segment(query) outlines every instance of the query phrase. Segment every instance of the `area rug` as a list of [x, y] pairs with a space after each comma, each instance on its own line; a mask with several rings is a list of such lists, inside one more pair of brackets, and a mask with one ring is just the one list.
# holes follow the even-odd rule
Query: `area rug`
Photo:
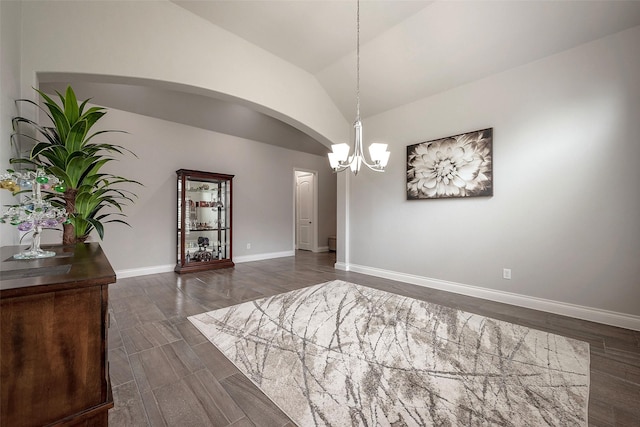
[[589, 388], [589, 347], [587, 343], [430, 303], [354, 284], [336, 280], [302, 289], [189, 317], [190, 321], [229, 359], [299, 426], [571, 426], [586, 426]]

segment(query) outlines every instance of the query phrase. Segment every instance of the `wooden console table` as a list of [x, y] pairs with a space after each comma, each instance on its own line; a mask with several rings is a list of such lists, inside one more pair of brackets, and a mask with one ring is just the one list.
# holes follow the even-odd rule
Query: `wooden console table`
[[47, 246], [46, 249], [56, 251], [55, 257], [33, 260], [15, 260], [11, 257], [25, 248], [16, 246], [1, 247], [0, 291], [0, 425], [16, 427], [37, 426], [108, 426], [108, 409], [113, 407], [107, 360], [108, 284], [116, 282], [115, 273], [98, 243], [90, 243], [65, 246]]

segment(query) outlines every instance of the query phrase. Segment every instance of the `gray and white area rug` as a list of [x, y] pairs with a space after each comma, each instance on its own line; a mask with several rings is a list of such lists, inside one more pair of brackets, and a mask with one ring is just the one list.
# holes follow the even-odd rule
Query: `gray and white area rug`
[[586, 426], [589, 389], [589, 347], [587, 343], [430, 303], [342, 281], [333, 281], [306, 288], [190, 317], [192, 323], [299, 426]]

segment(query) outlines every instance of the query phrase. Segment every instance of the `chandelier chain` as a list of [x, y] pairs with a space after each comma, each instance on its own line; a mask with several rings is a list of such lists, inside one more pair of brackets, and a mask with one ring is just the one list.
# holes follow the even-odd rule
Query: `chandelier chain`
[[356, 109], [356, 120], [359, 121], [360, 119], [360, 1], [358, 0], [357, 3], [357, 35], [356, 58], [357, 65], [356, 68], [356, 98], [357, 102]]

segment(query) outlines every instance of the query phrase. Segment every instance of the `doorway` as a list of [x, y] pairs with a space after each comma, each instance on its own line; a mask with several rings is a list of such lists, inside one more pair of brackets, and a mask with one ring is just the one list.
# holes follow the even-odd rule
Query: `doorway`
[[296, 169], [294, 172], [295, 176], [295, 222], [294, 226], [295, 232], [295, 248], [300, 250], [317, 251], [317, 172], [313, 171]]

